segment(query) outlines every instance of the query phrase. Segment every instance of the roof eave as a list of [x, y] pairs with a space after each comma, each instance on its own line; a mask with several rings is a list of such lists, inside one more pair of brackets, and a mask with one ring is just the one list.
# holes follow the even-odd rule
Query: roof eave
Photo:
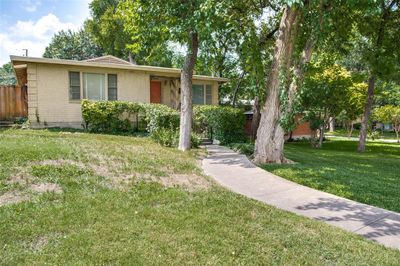
[[[161, 73], [174, 74], [179, 76], [181, 72], [181, 69], [175, 68], [170, 68], [150, 66], [136, 65], [132, 64], [130, 65], [124, 64], [102, 63], [83, 61], [60, 59], [41, 58], [31, 57], [18, 56], [13, 55], [9, 56], [14, 67], [15, 62], [30, 63], [56, 64], [61, 65], [83, 66], [92, 67], [109, 68], [118, 69], [132, 70], [139, 71], [143, 71], [151, 73]], [[194, 75], [193, 78], [197, 80], [210, 80], [220, 82], [222, 83], [230, 81], [227, 78], [215, 77], [200, 75]]]

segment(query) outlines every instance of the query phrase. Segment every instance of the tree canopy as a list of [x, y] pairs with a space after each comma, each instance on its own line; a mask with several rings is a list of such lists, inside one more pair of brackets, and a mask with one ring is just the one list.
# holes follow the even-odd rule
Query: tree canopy
[[46, 48], [43, 57], [50, 58], [66, 59], [77, 60], [84, 60], [100, 56], [104, 53], [102, 48], [93, 42], [88, 33], [83, 29], [76, 32], [70, 30], [66, 31], [61, 31], [54, 35], [50, 43]]
[[11, 62], [5, 64], [1, 67], [0, 68], [0, 85], [14, 85], [16, 84], [16, 80], [12, 66]]

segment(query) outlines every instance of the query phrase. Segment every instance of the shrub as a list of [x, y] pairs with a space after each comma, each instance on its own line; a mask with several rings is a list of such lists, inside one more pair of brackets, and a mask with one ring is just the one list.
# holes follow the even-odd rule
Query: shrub
[[145, 120], [147, 124], [146, 130], [151, 134], [161, 129], [168, 129], [174, 131], [179, 130], [179, 121], [180, 119], [179, 112], [165, 105], [159, 104], [142, 104], [145, 115]]
[[244, 141], [245, 139], [244, 129], [245, 121], [245, 117], [242, 110], [236, 108], [228, 107], [216, 106], [202, 105], [200, 106], [195, 106], [193, 111], [194, 123], [194, 130], [197, 132], [210, 132], [210, 135], [207, 137], [218, 139], [222, 144], [226, 144], [234, 142]]
[[179, 139], [179, 131], [175, 130], [168, 129], [164, 128], [159, 128], [151, 134], [151, 137], [157, 142], [164, 146], [169, 147], [176, 147], [178, 143]]
[[198, 134], [194, 132], [192, 132], [191, 139], [191, 144], [192, 148], [197, 148], [201, 145], [202, 141], [202, 139], [201, 135]]
[[139, 115], [143, 112], [143, 108], [141, 104], [121, 101], [95, 101], [83, 100], [81, 104], [82, 114], [85, 124], [86, 129], [92, 132], [114, 133], [131, 132], [138, 128]]
[[235, 151], [240, 152], [238, 153], [244, 154], [248, 156], [252, 156], [254, 154], [254, 150], [255, 148], [254, 143], [233, 143], [228, 146], [231, 148]]

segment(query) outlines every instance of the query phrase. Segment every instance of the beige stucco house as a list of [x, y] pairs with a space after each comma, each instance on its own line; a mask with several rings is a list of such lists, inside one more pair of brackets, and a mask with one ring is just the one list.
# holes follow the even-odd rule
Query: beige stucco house
[[[112, 56], [107, 56], [81, 61], [14, 56], [10, 56], [19, 86], [27, 86], [28, 100], [28, 118], [33, 127], [81, 127], [82, 119], [80, 101], [84, 99], [99, 100], [116, 100], [147, 103], [162, 103], [178, 110], [180, 103], [180, 69], [136, 65]], [[220, 84], [229, 81], [225, 78], [195, 75], [193, 76], [193, 104], [218, 104], [218, 90]]]

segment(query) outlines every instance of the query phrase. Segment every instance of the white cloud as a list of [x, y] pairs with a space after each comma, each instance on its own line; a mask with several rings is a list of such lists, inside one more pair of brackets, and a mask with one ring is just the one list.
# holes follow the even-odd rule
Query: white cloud
[[77, 28], [74, 24], [70, 23], [64, 23], [60, 21], [58, 17], [51, 13], [47, 15], [42, 17], [36, 22], [30, 20], [28, 21], [22, 21], [18, 20], [16, 24], [10, 28], [10, 34], [14, 36], [24, 36], [24, 38], [28, 38], [32, 37], [41, 40], [45, 40], [52, 36], [56, 32], [62, 30], [71, 29], [75, 29]]
[[58, 17], [50, 13], [49, 14], [40, 18], [36, 21], [22, 21], [18, 20], [13, 26], [9, 27], [6, 31], [0, 32], [0, 64], [3, 64], [9, 61], [9, 55], [20, 55], [23, 53], [22, 49], [28, 49], [29, 53], [28, 56], [41, 57], [46, 47], [55, 33], [61, 30], [65, 30], [69, 29], [76, 30], [80, 27], [72, 23], [65, 23], [60, 21]]
[[25, 2], [24, 0], [20, 6], [22, 8], [26, 11], [29, 12], [34, 12], [38, 9], [36, 8], [41, 5], [41, 2], [39, 1], [29, 0], [25, 0]]

